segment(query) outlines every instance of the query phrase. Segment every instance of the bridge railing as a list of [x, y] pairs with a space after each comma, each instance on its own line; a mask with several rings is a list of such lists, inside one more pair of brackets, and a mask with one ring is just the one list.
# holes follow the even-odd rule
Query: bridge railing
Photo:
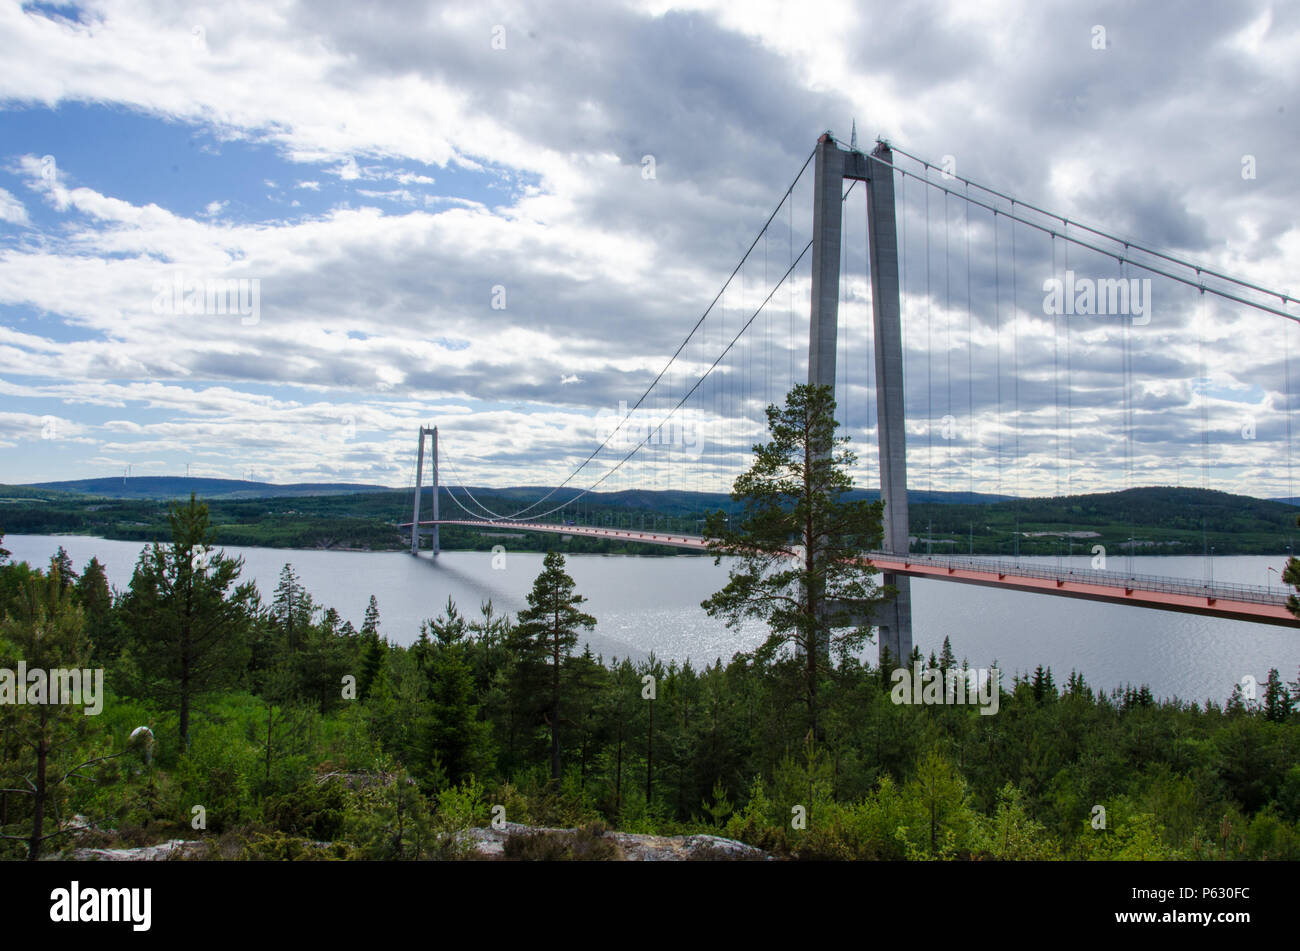
[[[1287, 605], [1289, 592], [1284, 588], [1279, 591], [1263, 586], [1218, 582], [1203, 582], [1192, 579], [1134, 573], [1106, 571], [1011, 561], [1004, 559], [954, 555], [903, 554], [880, 551], [866, 552], [866, 557], [873, 560], [877, 558], [917, 564], [1060, 581], [1131, 588], [1139, 590], [1279, 606]], [[503, 520], [481, 522], [496, 527], [525, 529], [529, 527], [570, 530], [575, 534], [607, 533], [635, 537], [658, 536], [678, 538], [695, 538], [685, 533], [604, 528], [597, 526], [569, 526], [550, 523], [508, 522]], [[473, 524], [470, 520], [443, 520], [443, 522]]]
[[1142, 590], [1274, 605], [1286, 605], [1289, 593], [1284, 589], [1280, 591], [1263, 586], [1218, 582], [1202, 582], [1191, 579], [1154, 575], [1096, 570], [955, 555], [900, 554], [876, 551], [868, 554], [868, 559], [876, 556], [891, 560], [993, 573], [1009, 574], [1050, 580], [1130, 587]]

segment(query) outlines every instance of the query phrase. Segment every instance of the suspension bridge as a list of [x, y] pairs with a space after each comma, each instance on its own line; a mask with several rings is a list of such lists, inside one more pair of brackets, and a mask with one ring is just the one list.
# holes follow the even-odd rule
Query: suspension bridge
[[[722, 493], [751, 462], [750, 447], [767, 436], [765, 406], [779, 404], [796, 381], [833, 387], [839, 431], [865, 450], [853, 463], [854, 485], [877, 484], [884, 504], [880, 549], [863, 553], [898, 594], [872, 618], [882, 652], [905, 658], [912, 650], [910, 578], [924, 578], [1279, 625], [1297, 626], [1283, 589], [1136, 573], [1130, 561], [1140, 543], [1130, 536], [1128, 571], [1089, 568], [1021, 562], [1017, 548], [1009, 559], [918, 552], [934, 541], [911, 533], [908, 495], [973, 500], [1072, 496], [1149, 485], [1224, 487], [1293, 500], [1291, 343], [1300, 323], [1298, 297], [1187, 259], [1179, 253], [1055, 213], [879, 140], [870, 153], [825, 133], [716, 294], [636, 401], [570, 432], [595, 447], [560, 446], [555, 453], [568, 475], [512, 513], [488, 509], [438, 443], [438, 428], [420, 426], [410, 529], [413, 555], [427, 534], [436, 556], [443, 525], [594, 537], [704, 552], [700, 522], [686, 517], [637, 525], [605, 504], [643, 492]], [[1083, 512], [1057, 535], [1062, 545], [1097, 536]], [[464, 465], [502, 464], [465, 432]], [[421, 519], [427, 440], [433, 504]], [[445, 519], [439, 509], [440, 487], [460, 511]]]

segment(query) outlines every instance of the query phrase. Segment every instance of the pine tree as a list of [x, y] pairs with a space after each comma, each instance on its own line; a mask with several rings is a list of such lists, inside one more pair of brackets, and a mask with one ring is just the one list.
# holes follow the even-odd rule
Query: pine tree
[[575, 593], [575, 582], [565, 571], [565, 560], [559, 552], [549, 552], [544, 559], [543, 568], [527, 598], [529, 607], [518, 614], [515, 644], [526, 678], [536, 683], [541, 674], [549, 681], [549, 708], [544, 716], [550, 735], [552, 783], [558, 783], [561, 776], [560, 740], [561, 696], [561, 671], [577, 641], [579, 628], [592, 629], [596, 623], [595, 618], [578, 609], [587, 599]]
[[[0, 765], [0, 795], [27, 795], [31, 806], [25, 830], [10, 832], [0, 825], [0, 838], [25, 842], [30, 860], [39, 859], [45, 841], [65, 831], [46, 832], [46, 817], [57, 802], [56, 794], [71, 778], [82, 778], [79, 771], [107, 757], [95, 757], [83, 761], [76, 753], [76, 743], [87, 735], [96, 718], [85, 716], [85, 708], [65, 702], [52, 703], [47, 680], [40, 701], [17, 704], [11, 696], [0, 707], [0, 734], [5, 740], [6, 759]], [[53, 671], [57, 668], [83, 670], [90, 661], [90, 646], [85, 636], [82, 613], [69, 586], [65, 585], [55, 564], [47, 575], [37, 571], [25, 575], [13, 601], [0, 607], [0, 667], [12, 671], [23, 660], [31, 670]], [[16, 688], [27, 691], [30, 683], [19, 683]], [[2, 821], [13, 822], [8, 808]]]
[[731, 626], [748, 617], [764, 621], [770, 634], [754, 656], [768, 664], [789, 645], [803, 658], [804, 703], [809, 727], [819, 739], [818, 681], [833, 664], [833, 655], [854, 656], [871, 636], [870, 615], [883, 598], [871, 579], [877, 570], [860, 556], [878, 546], [882, 532], [882, 503], [841, 498], [853, 485], [849, 472], [857, 457], [845, 447], [849, 439], [836, 436], [832, 387], [798, 384], [790, 391], [783, 409], [771, 404], [766, 410], [771, 441], [754, 447], [755, 461], [734, 483], [731, 499], [744, 507], [738, 526], [721, 511], [711, 513], [704, 528], [717, 565], [723, 555], [738, 558], [725, 588], [701, 604], [711, 616], [723, 616]]
[[960, 774], [950, 762], [936, 750], [931, 750], [918, 761], [915, 776], [905, 787], [905, 795], [920, 804], [926, 816], [928, 832], [929, 855], [933, 857], [941, 853], [939, 838], [940, 830], [948, 827], [964, 809], [966, 796], [966, 785]]
[[192, 496], [187, 507], [171, 504], [168, 517], [173, 542], [167, 547], [156, 543], [142, 553], [122, 606], [123, 620], [131, 634], [145, 694], [174, 704], [179, 716], [178, 731], [182, 748], [189, 748], [191, 710], [195, 700], [210, 691], [237, 681], [248, 665], [247, 634], [252, 622], [255, 587], [249, 582], [234, 587], [242, 569], [242, 560], [211, 553], [208, 506]]

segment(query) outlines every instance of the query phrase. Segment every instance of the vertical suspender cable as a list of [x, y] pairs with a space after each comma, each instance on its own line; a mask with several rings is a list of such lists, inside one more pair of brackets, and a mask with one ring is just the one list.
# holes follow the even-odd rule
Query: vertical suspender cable
[[[1066, 410], [1065, 423], [1067, 460], [1066, 465], [1066, 509], [1068, 532], [1068, 552], [1072, 557], [1074, 521], [1073, 507], [1069, 500], [1073, 494], [1072, 480], [1073, 472], [1072, 403], [1072, 374], [1071, 327], [1073, 314], [1068, 312], [1065, 318], [1066, 386]], [[1069, 221], [1063, 221], [1063, 243], [1064, 267], [1067, 279], [1070, 275], [1069, 256], [1070, 243], [1068, 233]]]
[[[975, 410], [973, 390], [973, 351], [974, 347], [973, 324], [973, 310], [971, 294], [970, 222], [969, 215], [970, 205], [968, 200], [964, 207], [964, 219], [966, 266], [966, 296], [968, 325], [967, 330], [968, 340], [967, 344], [968, 358], [968, 406], [969, 418], [968, 422], [969, 458], [969, 491], [972, 503], [974, 498], [975, 448]], [[969, 199], [969, 185], [966, 185], [967, 199]]]
[[1000, 268], [1000, 229], [996, 208], [993, 212], [992, 222], [995, 240], [995, 361], [996, 395], [997, 465], [997, 494], [1002, 495], [1003, 440], [1001, 411], [1002, 407], [1001, 390], [1001, 344], [1000, 339], [1001, 323]]
[[927, 399], [926, 408], [927, 430], [927, 491], [933, 492], [933, 388], [932, 384], [933, 368], [932, 295], [931, 266], [932, 262], [930, 230], [930, 194], [933, 187], [930, 182], [929, 173], [929, 166], [925, 164], [925, 210], [926, 218], [925, 233], [926, 255], [926, 315], [927, 337]]
[[952, 444], [955, 438], [954, 417], [952, 413], [952, 348], [951, 343], [952, 323], [950, 258], [949, 221], [949, 195], [946, 187], [943, 191], [944, 214], [945, 218], [944, 239], [945, 274], [945, 301], [944, 314], [945, 336], [945, 368], [946, 412], [944, 437], [947, 444], [944, 453], [944, 485], [950, 492], [955, 484], [951, 464], [954, 455]]
[[1011, 204], [1012, 224], [1012, 275], [1013, 291], [1012, 312], [1014, 359], [1014, 370], [1013, 374], [1014, 388], [1015, 450], [1016, 512], [1016, 530], [1014, 538], [1014, 556], [1018, 562], [1019, 552], [1019, 517], [1021, 505], [1021, 482], [1020, 433], [1021, 429], [1020, 400], [1019, 325], [1017, 248], [1018, 224], [1015, 213], [1015, 203], [1013, 199]]
[[[1059, 378], [1059, 313], [1064, 307], [1053, 307], [1052, 327], [1053, 331], [1053, 380], [1055, 441], [1056, 445], [1055, 496], [1059, 500], [1061, 496], [1061, 428]], [[1057, 268], [1056, 235], [1054, 231], [1051, 236], [1052, 272], [1055, 279], [1061, 280]], [[1059, 542], [1058, 544], [1058, 562], [1059, 560]], [[1062, 295], [1062, 304], [1064, 297], [1064, 289]]]
[[[900, 171], [900, 182], [902, 198], [902, 229], [903, 245], [901, 257], [900, 312], [901, 350], [905, 367], [908, 351], [907, 347], [908, 305], [910, 298], [907, 281], [908, 273], [907, 261], [908, 257], [907, 221], [908, 217], [907, 188], [907, 174]], [[879, 425], [879, 409], [877, 405], [875, 415], [877, 446], [880, 438]], [[906, 388], [904, 388], [904, 403], [906, 408]], [[905, 371], [904, 380], [911, 378]], [[870, 194], [867, 198], [869, 208]]]

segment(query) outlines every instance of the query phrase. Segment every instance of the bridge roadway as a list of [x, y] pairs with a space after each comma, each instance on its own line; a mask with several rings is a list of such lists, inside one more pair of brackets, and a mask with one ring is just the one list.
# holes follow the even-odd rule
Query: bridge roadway
[[[869, 552], [865, 558], [881, 571], [934, 580], [947, 581], [1178, 612], [1293, 627], [1300, 626], [1300, 621], [1287, 609], [1287, 594], [1258, 586], [1199, 582], [1195, 580], [1101, 571], [1058, 568], [1052, 565], [1015, 563], [977, 557]], [[614, 538], [645, 544], [708, 551], [706, 539], [700, 536], [641, 530], [543, 523], [459, 519], [421, 520], [420, 526], [448, 525]], [[410, 529], [409, 521], [398, 527]]]

